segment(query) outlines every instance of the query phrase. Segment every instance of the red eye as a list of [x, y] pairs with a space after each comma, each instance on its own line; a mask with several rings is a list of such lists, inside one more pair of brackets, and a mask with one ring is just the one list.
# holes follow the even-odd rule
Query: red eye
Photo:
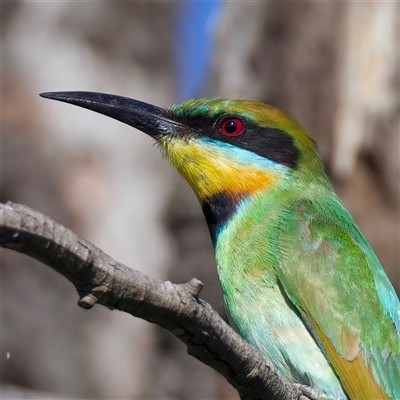
[[243, 125], [242, 121], [238, 118], [227, 118], [222, 122], [221, 126], [221, 130], [225, 135], [230, 136], [236, 136], [240, 134], [243, 130]]

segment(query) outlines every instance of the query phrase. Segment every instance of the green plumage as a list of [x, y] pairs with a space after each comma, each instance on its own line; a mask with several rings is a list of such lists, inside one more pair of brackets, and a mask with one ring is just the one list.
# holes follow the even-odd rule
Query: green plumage
[[[238, 331], [254, 345], [264, 350], [275, 362], [281, 358], [280, 369], [288, 378], [322, 389], [324, 393], [334, 398], [339, 391], [334, 376], [324, 376], [317, 351], [312, 357], [310, 350], [315, 350], [313, 344], [306, 344], [303, 337], [298, 341], [290, 339], [291, 334], [300, 337], [309, 331], [326, 358], [326, 352], [307, 314], [311, 315], [314, 321], [329, 339], [342, 358], [352, 360], [361, 352], [376, 378], [392, 399], [399, 398], [400, 362], [398, 299], [379, 262], [341, 202], [332, 191], [325, 189], [319, 191], [299, 188], [294, 191], [284, 186], [275, 193], [279, 201], [268, 193], [248, 200], [220, 233], [216, 246], [217, 263], [227, 309]], [[279, 326], [281, 338], [277, 349], [270, 350], [276, 345], [269, 343], [271, 334], [270, 330], [274, 323]], [[296, 318], [304, 322], [305, 330], [299, 330]], [[294, 311], [290, 317], [286, 316], [288, 309]], [[276, 298], [281, 296], [282, 301], [277, 303]], [[387, 367], [392, 363], [392, 371]], [[307, 369], [315, 370], [311, 374]]]

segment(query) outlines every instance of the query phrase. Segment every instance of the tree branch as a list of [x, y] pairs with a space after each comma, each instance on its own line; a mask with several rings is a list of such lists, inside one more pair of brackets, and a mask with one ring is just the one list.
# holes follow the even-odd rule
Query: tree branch
[[167, 328], [188, 346], [188, 353], [222, 374], [239, 392], [241, 399], [316, 399], [315, 394], [308, 388], [288, 383], [277, 371], [271, 362], [265, 358], [252, 346], [245, 341], [224, 322], [208, 303], [198, 298], [203, 285], [195, 278], [184, 284], [176, 284], [151, 278], [116, 261], [92, 244], [82, 239], [70, 230], [57, 223], [47, 216], [26, 206], [9, 202], [0, 206], [1, 218], [0, 245], [26, 254], [43, 262], [63, 275], [74, 284], [80, 297], [78, 305], [90, 310], [97, 302], [111, 309], [117, 309]]

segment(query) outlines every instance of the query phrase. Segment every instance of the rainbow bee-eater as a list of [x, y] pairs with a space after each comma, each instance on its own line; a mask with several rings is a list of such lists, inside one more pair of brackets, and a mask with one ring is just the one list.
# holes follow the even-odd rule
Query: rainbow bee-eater
[[166, 109], [119, 96], [88, 92], [43, 93], [42, 96], [87, 108], [131, 125], [154, 138], [167, 158], [192, 187], [202, 207], [211, 235], [226, 310], [231, 324], [240, 335], [266, 355], [290, 382], [309, 385], [322, 397], [333, 399], [400, 399], [400, 302], [379, 261], [354, 221], [335, 193], [325, 173], [315, 142], [305, 129], [287, 112], [259, 102], [221, 99], [192, 99]]

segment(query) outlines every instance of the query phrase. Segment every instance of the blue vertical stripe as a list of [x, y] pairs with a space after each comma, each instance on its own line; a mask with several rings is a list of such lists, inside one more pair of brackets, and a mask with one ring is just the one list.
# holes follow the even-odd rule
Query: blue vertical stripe
[[176, 77], [178, 101], [182, 101], [192, 97], [199, 97], [202, 93], [203, 88], [210, 71], [214, 44], [214, 24], [218, 17], [218, 12], [221, 5], [220, 1], [213, 0], [207, 1], [192, 1], [179, 2], [176, 23], [176, 38], [175, 42], [176, 52]]

